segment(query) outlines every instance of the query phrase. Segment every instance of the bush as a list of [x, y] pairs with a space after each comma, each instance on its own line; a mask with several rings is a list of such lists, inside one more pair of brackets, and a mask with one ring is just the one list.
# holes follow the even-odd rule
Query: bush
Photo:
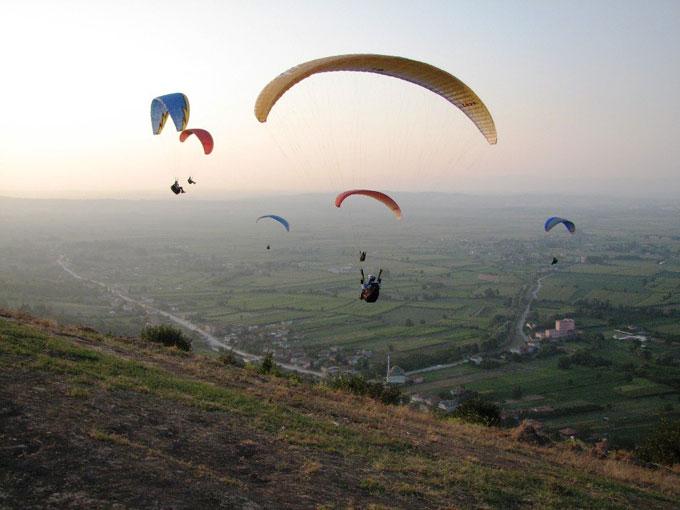
[[499, 407], [493, 403], [485, 401], [479, 398], [474, 398], [464, 402], [452, 413], [452, 417], [461, 419], [466, 422], [482, 424], [486, 426], [498, 426], [501, 420]]
[[559, 358], [557, 366], [561, 369], [569, 369], [571, 365], [571, 360], [568, 356], [564, 356]]
[[231, 350], [224, 349], [220, 354], [218, 359], [222, 364], [236, 366], [241, 368], [245, 366], [244, 362], [236, 356], [234, 354]]
[[646, 438], [642, 445], [637, 449], [637, 455], [643, 460], [651, 462], [669, 465], [680, 463], [680, 421], [677, 420], [673, 421], [664, 416], [654, 432]]
[[484, 359], [478, 366], [483, 369], [495, 369], [500, 367], [501, 363], [500, 362], [496, 360]]
[[191, 345], [192, 341], [179, 329], [169, 325], [159, 325], [157, 326], [147, 326], [142, 330], [140, 335], [142, 339], [153, 342], [162, 344], [168, 346], [173, 346], [185, 351], [191, 351]]
[[356, 374], [343, 374], [328, 380], [325, 383], [329, 388], [342, 390], [356, 395], [367, 396], [380, 401], [386, 404], [399, 404], [401, 400], [401, 392], [399, 388], [395, 386], [387, 386], [377, 382], [369, 382], [363, 376]]
[[270, 374], [276, 371], [277, 367], [273, 359], [273, 355], [271, 352], [267, 352], [263, 358], [262, 362], [258, 370], [259, 373], [264, 374]]

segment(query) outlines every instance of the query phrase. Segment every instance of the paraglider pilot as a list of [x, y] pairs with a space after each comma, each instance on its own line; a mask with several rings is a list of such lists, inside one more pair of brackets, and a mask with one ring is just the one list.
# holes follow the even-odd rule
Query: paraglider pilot
[[189, 184], [196, 184], [196, 181], [193, 180], [191, 176], [189, 176], [188, 181]]
[[176, 179], [174, 183], [170, 188], [176, 195], [177, 195], [181, 193], [185, 193], [185, 191], [182, 186], [180, 186], [178, 181]]
[[558, 259], [555, 257], [553, 257], [553, 259], [551, 263], [551, 265], [554, 265], [558, 263]]
[[361, 262], [365, 261], [366, 257], [366, 252], [364, 251], [360, 251], [360, 255], [359, 259]]
[[361, 271], [361, 281], [362, 287], [360, 297], [360, 299], [370, 303], [376, 302], [379, 296], [381, 280], [382, 270], [381, 268], [377, 277], [369, 274], [367, 279], [362, 268]]

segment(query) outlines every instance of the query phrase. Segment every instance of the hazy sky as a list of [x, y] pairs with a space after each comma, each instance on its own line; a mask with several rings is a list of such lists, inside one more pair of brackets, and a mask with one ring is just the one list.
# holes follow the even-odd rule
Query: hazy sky
[[[392, 190], [442, 190], [464, 192], [541, 192], [653, 194], [680, 194], [680, 143], [676, 140], [680, 114], [680, 1], [387, 2], [125, 1], [0, 1], [2, 121], [0, 125], [0, 196], [158, 196], [175, 199], [167, 189], [174, 177], [193, 175], [200, 182], [185, 198], [207, 198], [238, 191], [333, 191], [356, 185]], [[425, 61], [451, 72], [475, 90], [495, 117], [499, 137], [498, 146], [489, 147], [471, 123], [458, 111], [436, 96], [399, 80], [348, 73], [333, 73], [305, 80], [277, 103], [267, 124], [259, 124], [252, 113], [256, 95], [269, 80], [294, 64], [322, 56], [356, 52], [394, 54]], [[170, 121], [161, 136], [152, 136], [148, 110], [152, 97], [177, 90], [188, 95], [191, 105], [190, 127], [204, 127], [214, 134], [216, 147], [212, 156], [203, 156], [195, 139], [180, 145]]]

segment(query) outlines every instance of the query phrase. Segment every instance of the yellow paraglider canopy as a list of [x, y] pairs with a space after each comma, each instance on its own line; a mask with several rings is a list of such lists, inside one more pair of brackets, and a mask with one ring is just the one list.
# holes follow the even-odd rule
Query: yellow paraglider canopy
[[350, 54], [321, 58], [303, 63], [284, 72], [267, 84], [258, 96], [255, 106], [255, 115], [260, 122], [266, 122], [268, 116], [275, 103], [292, 87], [309, 76], [319, 73], [337, 71], [350, 71], [376, 73], [401, 79], [421, 86], [439, 95], [460, 109], [474, 123], [490, 144], [497, 144], [497, 135], [494, 121], [484, 103], [470, 88], [457, 78], [445, 71], [429, 64], [401, 57], [372, 54]]

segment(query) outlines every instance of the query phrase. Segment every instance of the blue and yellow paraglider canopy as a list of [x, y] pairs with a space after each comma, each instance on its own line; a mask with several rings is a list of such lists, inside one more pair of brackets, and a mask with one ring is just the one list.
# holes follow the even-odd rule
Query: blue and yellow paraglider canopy
[[545, 231], [548, 232], [554, 227], [559, 224], [562, 223], [569, 232], [573, 234], [576, 230], [575, 225], [572, 221], [562, 218], [558, 217], [551, 217], [546, 220], [544, 227]]
[[264, 215], [257, 218], [256, 222], [260, 222], [258, 221], [265, 218], [270, 218], [280, 223], [287, 230], [285, 231], [290, 231], [290, 227], [288, 221], [282, 217], [277, 215], [270, 214], [268, 215]]
[[150, 113], [153, 133], [155, 135], [160, 134], [169, 115], [172, 119], [177, 131], [183, 131], [187, 126], [189, 118], [190, 110], [188, 98], [183, 93], [173, 93], [157, 97], [152, 100]]

